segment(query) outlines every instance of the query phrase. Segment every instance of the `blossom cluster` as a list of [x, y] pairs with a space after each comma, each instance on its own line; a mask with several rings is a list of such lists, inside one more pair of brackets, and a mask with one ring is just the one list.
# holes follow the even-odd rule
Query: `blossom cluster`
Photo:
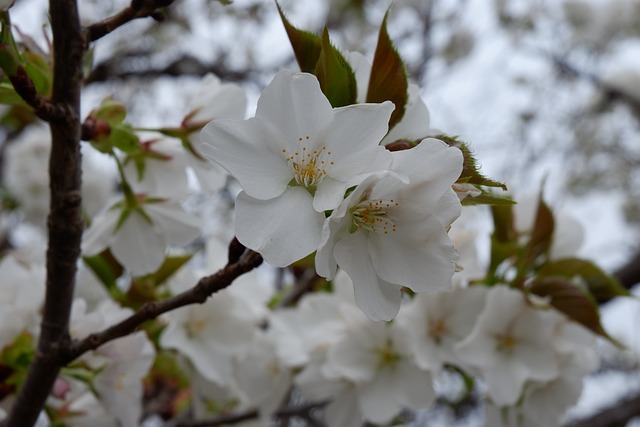
[[391, 320], [399, 311], [402, 286], [418, 292], [448, 288], [454, 270], [455, 252], [446, 230], [460, 214], [460, 202], [452, 187], [461, 173], [463, 157], [459, 150], [435, 139], [425, 139], [413, 149], [396, 152], [387, 151], [380, 143], [388, 132], [388, 122], [394, 107], [389, 101], [378, 104], [356, 104], [333, 109], [314, 75], [280, 71], [259, 98], [255, 117], [245, 120], [216, 120], [203, 128], [200, 149], [204, 156], [220, 164], [238, 181], [242, 189], [235, 202], [235, 232], [240, 242], [259, 253], [273, 266], [284, 267], [317, 251], [315, 260], [317, 273], [329, 279], [335, 277], [338, 267], [347, 272], [354, 283], [356, 303], [372, 319]]
[[528, 301], [522, 293], [503, 285], [462, 287], [453, 291], [417, 295], [405, 304], [394, 322], [372, 322], [355, 305], [349, 277], [341, 271], [333, 282], [334, 292], [306, 295], [296, 307], [271, 311], [264, 306], [271, 293], [253, 272], [239, 287], [223, 291], [220, 299], [204, 306], [183, 308], [168, 316], [168, 325], [161, 338], [162, 347], [175, 350], [188, 361], [199, 415], [206, 417], [226, 409], [210, 405], [215, 401], [234, 402], [227, 409], [257, 408], [265, 425], [294, 387], [306, 402], [324, 403], [324, 417], [328, 426], [358, 425], [363, 421], [386, 425], [406, 409], [418, 410], [429, 407], [436, 400], [439, 377], [452, 372], [475, 378], [483, 385], [489, 425], [519, 426], [556, 425], [566, 408], [577, 400], [582, 387], [582, 377], [597, 366], [594, 335], [555, 310], [544, 301]]
[[[186, 376], [192, 412], [200, 418], [258, 410], [258, 425], [267, 425], [285, 404], [302, 400], [322, 409], [328, 427], [357, 425], [363, 421], [388, 425], [406, 409], [428, 408], [441, 393], [439, 382], [446, 374], [477, 380], [473, 390], [485, 397], [487, 425], [515, 427], [557, 424], [564, 410], [578, 399], [583, 377], [597, 365], [594, 334], [559, 312], [548, 298], [540, 298], [498, 282], [480, 283], [485, 271], [475, 257], [474, 238], [460, 232], [461, 199], [480, 190], [457, 182], [463, 167], [462, 151], [431, 137], [429, 114], [416, 86], [410, 86], [404, 118], [389, 130], [392, 102], [355, 104], [334, 109], [323, 93], [315, 75], [281, 71], [259, 98], [255, 117], [243, 121], [246, 99], [241, 88], [208, 75], [179, 128], [160, 128], [152, 137], [137, 131], [133, 146], [97, 138], [92, 144], [117, 164], [122, 194], [116, 195], [113, 177], [85, 159], [85, 180], [87, 228], [82, 242], [85, 265], [81, 266], [70, 325], [71, 338], [82, 339], [128, 317], [142, 303], [188, 290], [202, 277], [225, 265], [226, 245], [234, 233], [242, 244], [261, 253], [272, 267], [291, 266], [327, 278], [323, 291], [305, 295], [295, 304], [280, 303], [284, 293], [264, 278], [274, 273], [271, 266], [246, 274], [204, 304], [179, 308], [152, 322], [148, 328], [106, 344], [86, 354], [61, 371], [41, 419], [41, 426], [63, 422], [68, 426], [136, 427], [143, 413], [140, 401], [156, 380], [180, 382]], [[19, 362], [34, 353], [33, 339], [38, 335], [44, 291], [44, 270], [41, 252], [26, 249], [17, 238], [0, 263], [0, 368], [15, 374], [26, 368]], [[6, 150], [10, 160], [6, 184], [18, 203], [17, 213], [38, 227], [43, 225], [45, 208], [32, 194], [48, 192], [45, 174], [27, 172], [44, 170], [50, 140], [41, 132], [27, 133]], [[242, 189], [235, 200], [235, 225], [223, 221], [219, 231], [202, 208], [200, 218], [183, 203], [196, 187], [209, 195], [225, 183], [225, 175], [217, 165], [229, 172]], [[552, 257], [570, 256], [576, 249], [574, 233], [565, 241], [563, 232], [577, 230], [567, 221], [554, 236], [549, 252]], [[514, 222], [522, 239], [536, 232], [535, 207], [522, 202]], [[183, 266], [190, 256], [172, 257], [174, 247], [185, 247], [200, 236], [198, 247], [205, 255]], [[356, 53], [350, 57], [358, 74], [367, 77], [370, 66]], [[418, 141], [413, 148], [392, 152], [385, 146], [398, 141]], [[0, 420], [11, 403], [12, 389], [0, 403]], [[121, 268], [97, 279], [93, 274], [114, 264]], [[293, 267], [284, 274], [284, 289], [291, 287]], [[179, 408], [182, 394], [178, 391], [171, 404]], [[171, 359], [171, 370], [161, 363]]]

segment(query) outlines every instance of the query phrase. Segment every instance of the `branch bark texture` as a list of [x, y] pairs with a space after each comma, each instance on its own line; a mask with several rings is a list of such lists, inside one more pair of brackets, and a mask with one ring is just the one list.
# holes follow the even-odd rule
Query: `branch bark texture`
[[61, 367], [60, 350], [68, 339], [68, 328], [75, 281], [77, 260], [79, 256], [83, 224], [81, 216], [81, 171], [79, 107], [82, 77], [82, 61], [85, 43], [79, 19], [76, 0], [51, 0], [49, 6], [54, 44], [54, 75], [51, 104], [64, 114], [50, 118], [52, 145], [49, 167], [50, 191], [50, 211], [48, 219], [48, 235], [46, 292], [42, 324], [35, 359], [29, 370], [28, 376], [19, 394], [6, 423], [7, 427], [29, 426], [35, 423]]

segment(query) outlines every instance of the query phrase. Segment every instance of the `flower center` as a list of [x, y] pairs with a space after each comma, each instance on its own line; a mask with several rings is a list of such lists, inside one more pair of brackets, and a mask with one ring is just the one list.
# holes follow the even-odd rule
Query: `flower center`
[[355, 232], [359, 228], [374, 232], [381, 232], [385, 234], [396, 231], [396, 225], [388, 216], [388, 209], [400, 205], [392, 199], [386, 200], [380, 199], [378, 200], [365, 200], [357, 204], [351, 209], [352, 221], [352, 227], [351, 232]]
[[375, 349], [378, 357], [378, 369], [389, 368], [393, 368], [398, 362], [402, 360], [403, 356], [395, 351], [392, 344], [391, 340], [387, 340], [384, 347]]
[[290, 153], [285, 149], [282, 150], [289, 167], [293, 175], [293, 183], [309, 188], [315, 188], [324, 178], [327, 174], [327, 168], [335, 163], [331, 159], [331, 153], [325, 145], [319, 149], [310, 148], [305, 145], [311, 138], [308, 136], [298, 138], [298, 148], [295, 152]]

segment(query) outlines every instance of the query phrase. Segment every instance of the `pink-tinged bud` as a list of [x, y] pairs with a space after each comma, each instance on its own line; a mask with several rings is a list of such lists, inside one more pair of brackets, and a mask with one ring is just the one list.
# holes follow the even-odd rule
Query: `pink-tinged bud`
[[51, 394], [55, 397], [61, 399], [65, 399], [67, 393], [70, 391], [71, 387], [69, 383], [65, 380], [60, 377], [57, 377], [54, 383], [53, 388]]
[[111, 132], [111, 128], [109, 124], [105, 121], [89, 116], [83, 123], [81, 129], [81, 139], [87, 141], [94, 141], [104, 137], [108, 137]]

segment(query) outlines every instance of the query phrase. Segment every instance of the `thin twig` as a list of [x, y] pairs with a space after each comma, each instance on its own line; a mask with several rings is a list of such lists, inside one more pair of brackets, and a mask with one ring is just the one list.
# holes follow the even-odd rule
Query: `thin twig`
[[630, 397], [623, 399], [614, 405], [603, 410], [589, 417], [577, 420], [566, 424], [565, 427], [625, 427], [631, 419], [640, 416], [640, 392]]
[[67, 364], [86, 352], [95, 349], [108, 342], [127, 335], [133, 332], [143, 323], [169, 311], [191, 304], [204, 303], [212, 294], [229, 286], [239, 276], [255, 268], [262, 263], [262, 258], [258, 253], [248, 250], [237, 262], [229, 264], [213, 275], [201, 278], [193, 288], [165, 300], [147, 303], [137, 312], [120, 322], [100, 332], [92, 334], [81, 340], [71, 342], [67, 352], [61, 358], [62, 364]]
[[[318, 427], [324, 427], [324, 423], [317, 420], [312, 416], [313, 412], [325, 406], [329, 401], [311, 403], [284, 407], [278, 410], [273, 416], [277, 418], [286, 417], [298, 417], [307, 420], [309, 426]], [[179, 423], [177, 427], [214, 427], [229, 424], [233, 424], [249, 420], [258, 418], [259, 414], [257, 410], [251, 410], [242, 413], [217, 417], [208, 420], [190, 421], [186, 421]]]
[[132, 0], [130, 5], [115, 15], [104, 20], [93, 24], [87, 27], [85, 32], [86, 42], [89, 43], [98, 40], [122, 26], [133, 20], [141, 18], [151, 17], [155, 19], [160, 19], [157, 13], [157, 9], [168, 6], [175, 0]]

